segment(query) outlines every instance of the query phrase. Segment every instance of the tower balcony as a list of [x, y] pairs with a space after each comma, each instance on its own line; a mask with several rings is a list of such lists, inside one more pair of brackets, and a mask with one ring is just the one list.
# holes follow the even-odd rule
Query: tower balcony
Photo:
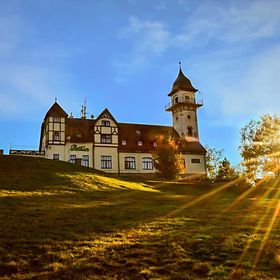
[[195, 101], [180, 99], [178, 99], [177, 102], [171, 101], [173, 102], [168, 103], [165, 107], [165, 111], [172, 111], [175, 107], [180, 106], [185, 106], [191, 108], [197, 108], [203, 106], [203, 99], [199, 100], [193, 100]]

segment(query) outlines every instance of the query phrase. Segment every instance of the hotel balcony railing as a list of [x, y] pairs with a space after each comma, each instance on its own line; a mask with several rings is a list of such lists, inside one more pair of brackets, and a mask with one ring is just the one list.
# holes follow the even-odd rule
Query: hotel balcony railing
[[187, 104], [194, 105], [198, 107], [202, 106], [203, 105], [203, 101], [202, 99], [200, 100], [191, 101], [189, 100], [180, 99], [176, 102], [173, 102], [169, 103], [165, 106], [165, 110], [169, 110], [172, 107], [177, 104]]

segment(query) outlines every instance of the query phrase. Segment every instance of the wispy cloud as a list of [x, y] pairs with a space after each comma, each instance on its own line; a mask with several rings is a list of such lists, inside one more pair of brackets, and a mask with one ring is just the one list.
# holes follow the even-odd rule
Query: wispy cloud
[[251, 61], [248, 62], [248, 67], [243, 70], [240, 69], [239, 81], [230, 88], [221, 89], [220, 96], [222, 103], [223, 114], [228, 115], [247, 115], [256, 115], [271, 112], [280, 113], [279, 103], [280, 97], [280, 85], [278, 82], [280, 70], [280, 45], [263, 53], [262, 56], [252, 57]]
[[126, 56], [121, 56], [120, 59], [114, 61], [114, 65], [119, 74], [118, 79], [121, 80], [130, 73], [132, 69], [135, 70], [146, 65], [152, 57], [157, 57], [162, 55], [166, 51], [169, 46], [170, 38], [171, 35], [167, 28], [165, 24], [159, 21], [141, 20], [136, 17], [132, 16], [128, 18], [128, 26], [120, 31], [119, 35], [121, 39], [128, 39], [133, 38], [130, 51]]
[[11, 15], [13, 16], [0, 16], [0, 58], [5, 56], [9, 54], [17, 48], [20, 41], [23, 40], [25, 33], [25, 26], [26, 24], [24, 20], [20, 16], [16, 15]]

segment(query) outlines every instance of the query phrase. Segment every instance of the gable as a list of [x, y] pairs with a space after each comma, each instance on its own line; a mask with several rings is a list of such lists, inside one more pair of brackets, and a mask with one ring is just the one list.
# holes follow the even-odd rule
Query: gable
[[107, 126], [113, 127], [111, 126], [118, 126], [118, 124], [114, 117], [113, 116], [107, 108], [105, 108], [101, 114], [96, 118], [95, 122], [95, 126], [101, 126], [102, 124], [102, 122], [106, 122], [107, 121], [111, 123]]

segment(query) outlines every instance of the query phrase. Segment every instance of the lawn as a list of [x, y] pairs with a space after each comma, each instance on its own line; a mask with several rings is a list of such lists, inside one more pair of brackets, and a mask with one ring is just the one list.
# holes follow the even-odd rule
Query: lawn
[[0, 156], [0, 279], [235, 279], [280, 279], [280, 226], [278, 218], [280, 207], [279, 183], [275, 181], [249, 188], [237, 182], [212, 184], [207, 182], [193, 183], [111, 177], [87, 168], [78, 167], [67, 163], [18, 157]]

